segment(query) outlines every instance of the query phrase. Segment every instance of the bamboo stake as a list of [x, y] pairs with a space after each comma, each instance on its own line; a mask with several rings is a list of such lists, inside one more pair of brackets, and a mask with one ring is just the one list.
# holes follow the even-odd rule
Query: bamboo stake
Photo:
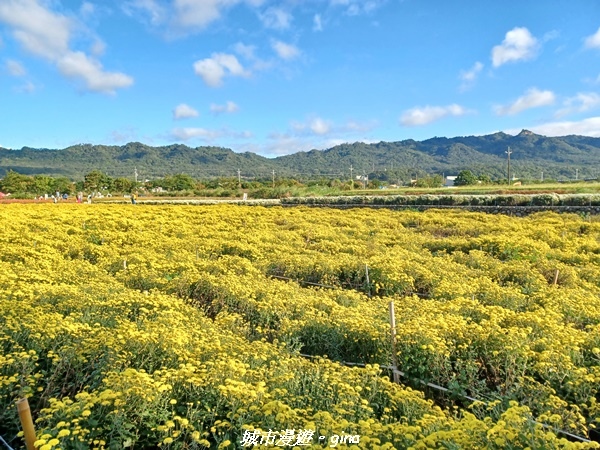
[[27, 398], [23, 398], [17, 401], [17, 408], [24, 434], [25, 441], [27, 450], [35, 450], [34, 444], [36, 440], [35, 430], [32, 418], [29, 404]]
[[394, 302], [390, 300], [389, 307], [390, 331], [391, 337], [392, 351], [393, 373], [393, 377], [395, 384], [400, 382], [398, 370], [398, 365], [396, 343], [397, 345], [396, 336], [396, 326], [395, 317]]
[[367, 284], [368, 292], [367, 292], [369, 297], [371, 297], [371, 293], [370, 282], [369, 276], [368, 265], [365, 265], [366, 282]]
[[560, 270], [556, 269], [554, 278], [553, 285], [557, 285], [559, 275], [559, 271]]

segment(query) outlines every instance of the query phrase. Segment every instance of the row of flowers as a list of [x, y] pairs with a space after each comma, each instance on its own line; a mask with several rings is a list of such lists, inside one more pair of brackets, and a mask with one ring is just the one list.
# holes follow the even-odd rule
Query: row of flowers
[[[21, 396], [28, 396], [37, 422], [38, 448], [240, 448], [245, 431], [314, 430], [317, 436], [360, 435], [359, 448], [594, 448], [594, 444], [576, 444], [552, 433], [531, 419], [585, 436], [599, 423], [600, 349], [600, 224], [575, 215], [539, 214], [522, 219], [452, 211], [404, 212], [364, 210], [352, 211], [248, 207], [233, 205], [208, 206], [76, 205], [4, 205], [0, 215], [0, 435], [11, 438], [20, 430], [13, 403]], [[387, 306], [395, 301], [399, 367], [407, 376], [399, 386], [380, 367], [392, 363]], [[449, 396], [423, 390], [422, 380], [449, 387]], [[365, 367], [345, 367], [335, 360], [365, 363]], [[483, 402], [465, 402], [463, 395], [480, 398]], [[314, 359], [302, 358], [298, 352], [319, 356]], [[314, 448], [329, 445], [314, 439]]]

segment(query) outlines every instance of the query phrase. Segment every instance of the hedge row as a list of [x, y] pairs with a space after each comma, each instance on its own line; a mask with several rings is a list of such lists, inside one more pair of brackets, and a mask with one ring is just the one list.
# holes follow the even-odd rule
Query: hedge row
[[280, 201], [285, 205], [403, 205], [412, 206], [433, 205], [456, 206], [600, 206], [600, 194], [542, 194], [526, 195], [519, 194], [515, 195], [425, 195], [371, 196], [302, 197], [285, 198]]

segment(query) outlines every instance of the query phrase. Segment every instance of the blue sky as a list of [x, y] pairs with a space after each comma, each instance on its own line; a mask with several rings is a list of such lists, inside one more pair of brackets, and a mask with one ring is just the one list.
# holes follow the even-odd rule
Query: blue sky
[[182, 142], [190, 146], [213, 145], [270, 156], [327, 148], [342, 142], [372, 142], [488, 134], [499, 130], [514, 134], [524, 128], [549, 136], [573, 134], [600, 136], [600, 2], [593, 0], [545, 1], [439, 0], [0, 0], [0, 146], [9, 148], [34, 147], [60, 148], [79, 143], [119, 145], [135, 140], [155, 146]]

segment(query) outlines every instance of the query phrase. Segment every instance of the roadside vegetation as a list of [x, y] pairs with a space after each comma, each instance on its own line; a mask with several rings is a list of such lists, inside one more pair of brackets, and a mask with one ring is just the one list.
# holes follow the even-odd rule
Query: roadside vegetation
[[185, 174], [180, 174], [136, 182], [127, 178], [113, 178], [99, 171], [93, 171], [86, 174], [81, 181], [73, 181], [64, 177], [51, 177], [43, 175], [30, 176], [10, 171], [0, 181], [0, 191], [14, 199], [32, 199], [58, 192], [72, 196], [79, 192], [98, 197], [130, 195], [134, 192], [144, 197], [173, 198], [219, 198], [240, 199], [246, 196], [252, 199], [270, 199], [296, 197], [387, 195], [487, 195], [540, 194], [550, 193], [561, 194], [591, 194], [600, 193], [600, 181], [575, 181], [560, 183], [555, 180], [547, 180], [543, 183], [537, 180], [522, 180], [515, 184], [508, 185], [505, 179], [492, 180], [487, 177], [475, 177], [469, 170], [460, 172], [456, 180], [458, 184], [451, 187], [443, 186], [444, 180], [441, 175], [422, 176], [405, 185], [394, 184], [392, 181], [375, 178], [354, 180], [345, 180], [326, 178], [310, 178], [304, 179], [273, 177], [269, 179], [217, 178], [199, 180]]

